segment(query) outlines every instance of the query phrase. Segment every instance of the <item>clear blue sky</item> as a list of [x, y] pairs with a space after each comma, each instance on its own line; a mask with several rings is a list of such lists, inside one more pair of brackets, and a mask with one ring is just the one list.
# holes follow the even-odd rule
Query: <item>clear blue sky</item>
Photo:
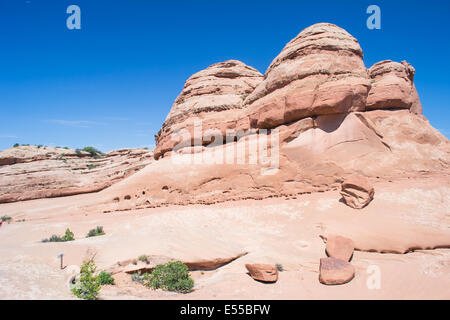
[[[450, 137], [450, 58], [449, 1], [363, 1], [300, 1], [230, 1], [72, 0], [0, 0], [0, 150], [17, 143], [41, 144], [76, 148], [92, 145], [104, 151], [126, 147], [154, 146], [154, 137], [187, 79], [190, 75], [214, 63], [230, 59], [238, 59], [256, 68], [263, 73], [285, 44], [307, 26], [319, 22], [332, 22], [344, 28], [359, 40], [365, 55], [364, 61], [367, 67], [380, 60], [391, 59], [396, 61], [407, 60], [416, 68], [416, 85], [424, 107], [424, 113], [433, 125]], [[67, 30], [66, 25], [66, 7], [76, 3], [81, 9], [81, 30]], [[372, 3], [381, 7], [381, 30], [366, 29], [366, 9]]]

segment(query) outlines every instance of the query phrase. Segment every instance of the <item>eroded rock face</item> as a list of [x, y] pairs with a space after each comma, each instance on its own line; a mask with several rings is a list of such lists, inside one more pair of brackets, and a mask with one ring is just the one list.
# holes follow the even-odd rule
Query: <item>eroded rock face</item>
[[344, 260], [329, 257], [320, 259], [319, 280], [322, 284], [331, 285], [338, 285], [347, 283], [351, 281], [354, 277], [355, 273], [355, 269], [351, 264]]
[[327, 256], [346, 261], [350, 261], [354, 251], [354, 244], [352, 240], [348, 238], [336, 235], [328, 235], [326, 243], [326, 253], [329, 255]]
[[93, 158], [86, 152], [75, 152], [75, 150], [49, 147], [23, 146], [0, 151], [0, 203], [64, 196], [100, 191], [129, 176], [153, 161], [153, 152], [145, 149], [124, 149], [110, 152], [97, 159]]
[[357, 40], [344, 30], [332, 24], [326, 23], [319, 23], [305, 29], [295, 38], [291, 40], [274, 60], [266, 71], [265, 78], [247, 98], [245, 103], [248, 108], [247, 112], [251, 125], [258, 128], [271, 128], [310, 116], [343, 113], [365, 110], [366, 97], [370, 87], [368, 75], [362, 59], [364, 56]]
[[246, 264], [245, 266], [253, 279], [264, 282], [276, 282], [278, 279], [278, 271], [276, 267], [276, 266], [268, 264]]
[[[191, 76], [186, 82], [182, 91], [176, 100], [162, 127], [156, 138], [157, 146], [155, 150], [155, 158], [157, 159], [181, 143], [190, 146], [195, 144], [200, 145], [210, 142], [211, 138], [205, 137], [208, 129], [218, 130], [224, 138], [227, 129], [235, 129], [239, 111], [243, 106], [244, 100], [262, 80], [263, 76], [255, 69], [237, 60], [231, 60], [215, 64]], [[198, 136], [198, 141], [193, 141], [196, 120], [202, 120], [202, 130]], [[179, 138], [174, 138], [174, 134], [182, 129], [190, 133], [189, 139], [181, 134]]]
[[401, 63], [386, 60], [377, 63], [368, 70], [371, 80], [372, 85], [367, 100], [367, 110], [380, 109], [409, 109], [416, 114], [422, 114], [422, 108], [418, 94], [414, 84], [415, 69], [410, 64], [405, 61]]
[[361, 209], [368, 205], [373, 199], [374, 195], [374, 189], [368, 179], [362, 176], [358, 175], [352, 175], [343, 182], [341, 186], [341, 194], [346, 204], [351, 207], [357, 209]]

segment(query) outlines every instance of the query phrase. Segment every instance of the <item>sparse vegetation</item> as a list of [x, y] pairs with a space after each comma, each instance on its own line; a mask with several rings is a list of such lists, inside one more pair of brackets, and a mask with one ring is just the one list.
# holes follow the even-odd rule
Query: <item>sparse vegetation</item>
[[91, 164], [89, 164], [88, 167], [89, 170], [91, 170], [97, 167], [95, 166], [97, 165]]
[[20, 146], [19, 143], [16, 143], [12, 146], [15, 148]]
[[101, 285], [114, 285], [114, 279], [110, 273], [103, 271], [102, 271], [97, 275], [98, 283]]
[[74, 233], [69, 230], [71, 229], [67, 228], [64, 235], [61, 237], [62, 236], [53, 235], [49, 238], [47, 238], [40, 241], [44, 243], [49, 242], [64, 242], [76, 240], [74, 238]]
[[10, 223], [12, 219], [13, 218], [7, 215], [5, 215], [1, 217], [1, 221], [4, 222]]
[[284, 270], [283, 266], [281, 265], [283, 264], [277, 264], [275, 265], [276, 267], [279, 272], [283, 272]]
[[80, 274], [80, 280], [75, 283], [71, 290], [74, 295], [81, 299], [88, 300], [97, 300], [100, 288], [101, 288], [99, 279], [94, 275], [96, 268], [95, 264], [93, 260], [90, 260], [83, 263], [81, 267]]
[[135, 258], [132, 262], [133, 265], [137, 265], [137, 261]]
[[180, 261], [170, 262], [160, 265], [156, 266], [152, 273], [144, 277], [145, 285], [154, 289], [160, 288], [164, 290], [170, 291], [174, 291], [182, 293], [187, 293], [191, 291], [194, 285], [194, 282], [189, 273], [188, 267]]
[[144, 284], [144, 278], [147, 278], [148, 276], [148, 274], [146, 273], [142, 274], [141, 272], [136, 272], [138, 273], [133, 273], [131, 276], [132, 281], [137, 282], [141, 284]]
[[144, 255], [139, 256], [138, 259], [139, 261], [143, 262], [147, 262], [147, 257], [148, 259], [147, 255], [144, 254]]
[[91, 229], [88, 233], [86, 237], [86, 238], [98, 236], [105, 235], [105, 233], [102, 226], [97, 226], [96, 229]]
[[97, 149], [91, 146], [87, 146], [85, 147], [81, 150], [89, 153], [91, 157], [97, 158], [104, 154], [103, 153]]
[[77, 156], [81, 156], [82, 154], [80, 149], [76, 149], [75, 151], [77, 155]]

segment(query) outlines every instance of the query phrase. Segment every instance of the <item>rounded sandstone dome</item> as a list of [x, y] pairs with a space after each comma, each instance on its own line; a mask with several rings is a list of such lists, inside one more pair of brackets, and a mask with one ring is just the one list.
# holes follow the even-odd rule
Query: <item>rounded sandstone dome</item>
[[237, 60], [229, 60], [224, 62], [214, 64], [205, 69], [194, 74], [186, 81], [183, 89], [175, 101], [160, 131], [156, 136], [157, 146], [155, 152], [156, 158], [168, 151], [172, 150], [176, 143], [171, 138], [172, 133], [180, 129], [185, 129], [191, 131], [194, 124], [192, 119], [202, 119], [204, 127], [209, 126], [225, 130], [235, 126], [236, 109], [241, 109], [246, 96], [250, 94], [263, 79], [263, 75], [255, 69]]

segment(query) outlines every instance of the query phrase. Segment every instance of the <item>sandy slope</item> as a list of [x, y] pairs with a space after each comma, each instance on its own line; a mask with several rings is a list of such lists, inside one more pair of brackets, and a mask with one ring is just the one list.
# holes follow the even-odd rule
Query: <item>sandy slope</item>
[[[16, 222], [0, 227], [0, 299], [62, 299], [71, 298], [67, 283], [74, 265], [79, 265], [88, 251], [97, 252], [96, 262], [100, 269], [112, 267], [116, 262], [136, 258], [141, 254], [162, 255], [186, 261], [194, 261], [228, 257], [244, 252], [248, 254], [213, 271], [195, 271], [191, 273], [196, 280], [195, 291], [186, 295], [150, 290], [131, 282], [128, 275], [121, 273], [115, 275], [118, 286], [102, 288], [102, 298], [138, 299], [143, 298], [224, 299], [357, 299], [450, 298], [450, 251], [446, 249], [424, 250], [419, 249], [450, 246], [450, 182], [438, 177], [400, 181], [395, 183], [381, 182], [375, 185], [376, 192], [374, 201], [364, 209], [356, 211], [343, 204], [337, 191], [308, 194], [289, 199], [277, 198], [262, 200], [233, 201], [212, 205], [173, 206], [159, 208], [107, 213], [86, 210], [83, 204], [91, 202], [97, 194], [82, 195], [63, 198], [35, 200], [17, 203], [0, 205], [0, 215], [8, 214], [17, 220], [25, 218], [25, 222]], [[351, 237], [360, 251], [355, 252], [352, 262], [357, 270], [355, 279], [347, 285], [332, 287], [321, 285], [318, 280], [319, 259], [325, 256], [323, 240], [319, 236], [334, 233]], [[285, 269], [277, 283], [269, 285], [256, 282], [247, 275], [244, 264], [249, 262], [280, 263]], [[366, 284], [369, 275], [366, 268], [371, 265], [377, 265], [381, 271], [381, 290], [369, 290]], [[41, 243], [40, 240], [54, 234], [63, 234], [67, 226], [75, 233], [76, 241], [65, 243]], [[86, 232], [100, 224], [108, 234], [100, 237], [85, 239]], [[57, 256], [64, 252], [66, 269], [60, 271]], [[417, 251], [402, 254], [413, 249]]]

